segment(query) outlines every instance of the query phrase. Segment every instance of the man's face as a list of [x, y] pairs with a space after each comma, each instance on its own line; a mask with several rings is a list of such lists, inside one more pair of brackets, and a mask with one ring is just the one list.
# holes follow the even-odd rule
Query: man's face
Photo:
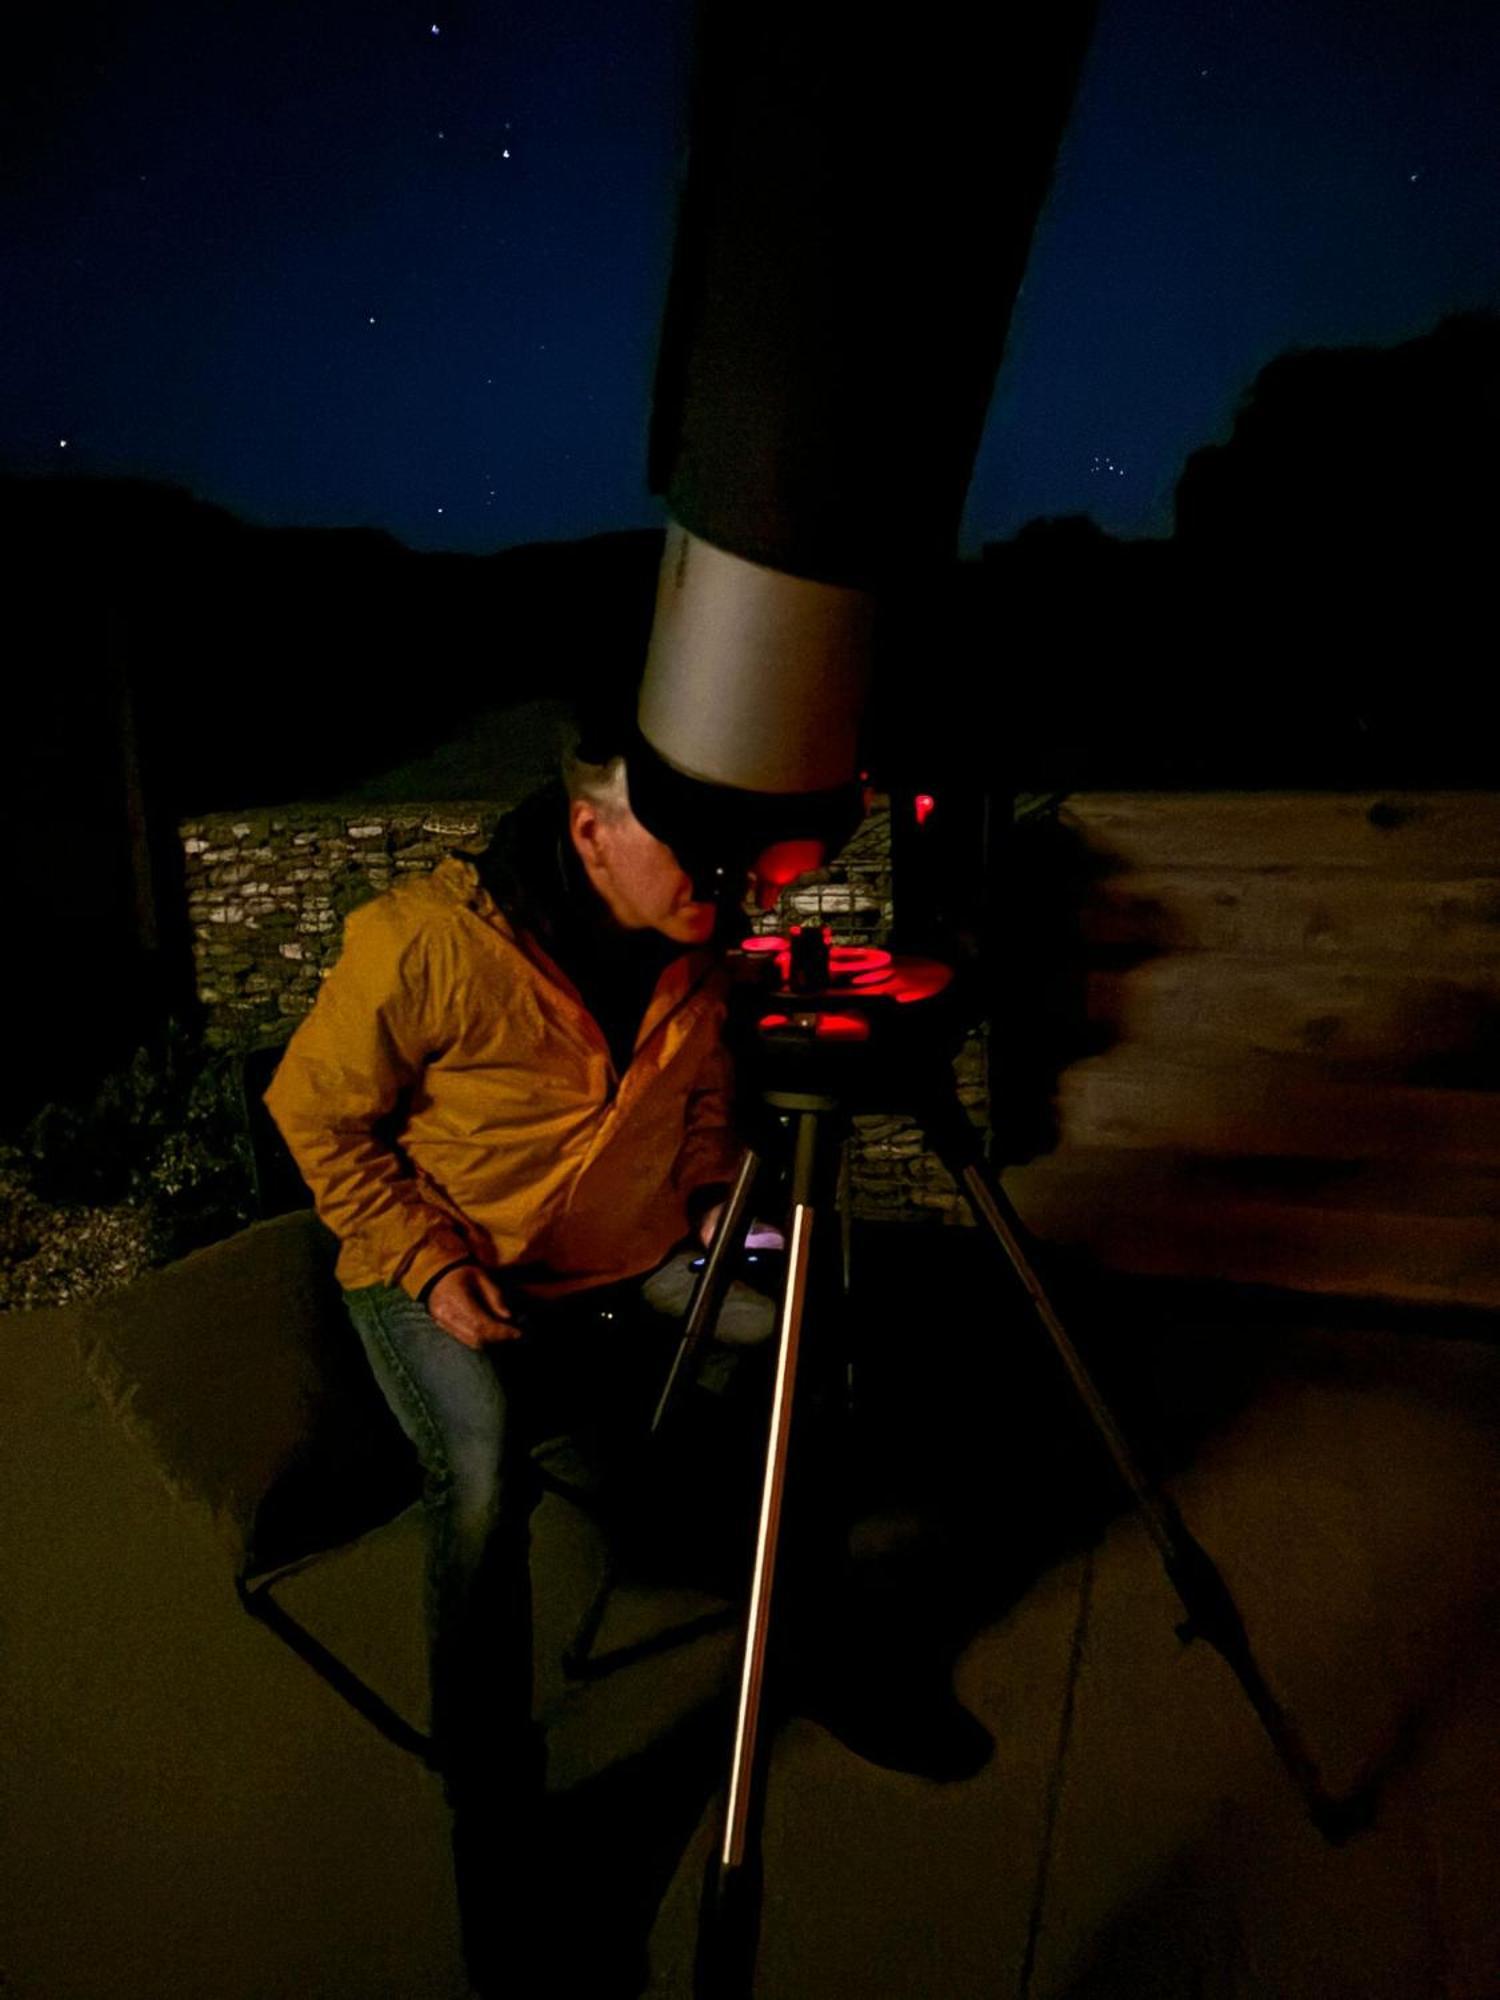
[[694, 900], [692, 881], [670, 848], [650, 833], [628, 808], [618, 816], [604, 816], [592, 802], [576, 799], [570, 807], [570, 831], [588, 877], [618, 922], [628, 930], [652, 929], [685, 946], [707, 944], [716, 923], [713, 903]]

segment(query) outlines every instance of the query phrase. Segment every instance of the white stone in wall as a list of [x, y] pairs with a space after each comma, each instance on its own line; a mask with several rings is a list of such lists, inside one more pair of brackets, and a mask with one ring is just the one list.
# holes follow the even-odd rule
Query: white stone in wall
[[826, 916], [873, 913], [878, 907], [876, 899], [860, 885], [831, 882], [791, 892], [789, 901], [794, 909], [802, 913], [822, 914]]

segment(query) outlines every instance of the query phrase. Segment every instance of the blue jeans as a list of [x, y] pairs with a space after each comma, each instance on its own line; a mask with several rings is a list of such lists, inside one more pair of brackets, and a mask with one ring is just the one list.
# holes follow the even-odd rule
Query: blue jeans
[[[378, 1285], [345, 1292], [346, 1306], [384, 1396], [415, 1449], [422, 1468], [432, 1737], [452, 1816], [455, 1880], [469, 1972], [479, 1990], [525, 1991], [547, 1964], [547, 1945], [529, 1922], [551, 1899], [539, 1832], [545, 1791], [545, 1740], [531, 1713], [533, 1667], [530, 1518], [543, 1490], [533, 1452], [548, 1440], [587, 1438], [596, 1464], [608, 1438], [643, 1434], [678, 1340], [693, 1278], [685, 1252], [642, 1279], [530, 1311], [524, 1337], [472, 1350], [442, 1330], [424, 1307], [399, 1288]], [[769, 1343], [776, 1315], [772, 1300], [736, 1282], [698, 1377], [702, 1387], [725, 1389], [739, 1349]]]
[[[532, 1671], [528, 1520], [542, 1493], [533, 1450], [562, 1433], [586, 1437], [596, 1455], [614, 1437], [642, 1434], [675, 1348], [693, 1280], [685, 1253], [642, 1279], [529, 1310], [526, 1336], [472, 1350], [441, 1329], [424, 1306], [395, 1286], [375, 1285], [345, 1292], [346, 1306], [385, 1398], [415, 1449], [423, 1472], [433, 1737], [449, 1793], [501, 1781], [530, 1787], [541, 1764], [530, 1725]], [[736, 1282], [698, 1376], [702, 1386], [721, 1390], [735, 1370], [736, 1350], [769, 1342], [775, 1317], [772, 1300]]]

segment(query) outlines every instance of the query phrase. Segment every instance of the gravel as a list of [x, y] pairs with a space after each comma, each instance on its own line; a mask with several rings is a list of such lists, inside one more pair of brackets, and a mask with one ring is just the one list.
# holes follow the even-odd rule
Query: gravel
[[39, 1198], [12, 1164], [0, 1163], [0, 1311], [24, 1311], [98, 1298], [121, 1288], [162, 1260], [162, 1228], [152, 1205], [131, 1201], [108, 1207], [51, 1206]]

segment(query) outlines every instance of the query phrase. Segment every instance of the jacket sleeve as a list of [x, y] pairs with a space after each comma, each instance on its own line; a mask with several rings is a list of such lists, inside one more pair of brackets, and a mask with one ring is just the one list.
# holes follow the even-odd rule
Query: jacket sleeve
[[431, 926], [402, 917], [387, 895], [357, 910], [346, 920], [343, 949], [312, 1009], [294, 1034], [264, 1100], [314, 1197], [317, 1213], [342, 1244], [358, 1243], [362, 1266], [416, 1296], [446, 1267], [473, 1259], [473, 1249], [456, 1220], [428, 1202], [389, 1130], [403, 1099], [445, 1040], [439, 999], [443, 988]]
[[726, 1192], [737, 1174], [745, 1149], [733, 1123], [734, 1081], [732, 1061], [720, 1035], [687, 1097], [683, 1139], [672, 1175], [694, 1228], [708, 1208]]

